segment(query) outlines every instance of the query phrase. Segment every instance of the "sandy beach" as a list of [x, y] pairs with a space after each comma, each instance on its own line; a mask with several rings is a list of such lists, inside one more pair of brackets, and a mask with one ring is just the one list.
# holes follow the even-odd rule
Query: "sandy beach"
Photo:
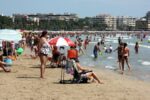
[[[39, 66], [40, 64], [39, 59], [34, 60], [29, 57], [31, 56], [20, 56], [14, 63], [12, 67], [12, 72], [10, 73], [6, 73], [2, 71], [0, 71], [0, 100], [150, 100], [150, 83], [134, 79], [132, 79], [125, 75], [121, 75], [107, 70], [99, 70], [93, 69], [99, 77], [104, 83], [104, 84], [91, 83], [89, 84], [61, 84], [59, 83], [60, 77], [60, 69], [58, 68], [46, 68], [45, 79], [40, 79], [39, 77], [40, 73]], [[66, 75], [65, 79], [69, 79], [71, 75]], [[49, 64], [48, 62], [47, 65]]]

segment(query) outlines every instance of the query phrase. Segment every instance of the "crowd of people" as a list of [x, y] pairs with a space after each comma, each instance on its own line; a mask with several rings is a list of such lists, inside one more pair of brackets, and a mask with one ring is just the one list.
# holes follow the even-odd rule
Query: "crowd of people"
[[[52, 63], [56, 65], [55, 67], [59, 67], [60, 65], [61, 59], [73, 59], [76, 63], [78, 69], [83, 76], [87, 76], [88, 78], [92, 78], [91, 77], [99, 83], [102, 83], [94, 72], [80, 65], [79, 60], [79, 55], [84, 55], [86, 50], [88, 49], [89, 42], [93, 41], [92, 40], [92, 35], [87, 35], [84, 41], [80, 35], [75, 35], [76, 37], [75, 36], [74, 46], [70, 46], [70, 49], [67, 50], [64, 46], [60, 46], [60, 47], [54, 45], [50, 45], [48, 42], [49, 40], [58, 35], [49, 35], [47, 31], [44, 31], [40, 34], [34, 34], [28, 33], [30, 34], [24, 34], [21, 41], [18, 45], [14, 44], [12, 43], [14, 42], [8, 42], [11, 43], [8, 47], [8, 43], [7, 42], [7, 46], [3, 44], [2, 51], [4, 51], [0, 53], [0, 67], [6, 72], [10, 72], [10, 68], [9, 70], [5, 68], [5, 64], [6, 65], [8, 64], [4, 62], [3, 57], [4, 56], [6, 56], [10, 58], [9, 56], [12, 56], [16, 58], [17, 60], [18, 53], [17, 55], [16, 50], [20, 47], [24, 49], [25, 51], [26, 47], [29, 47], [32, 53], [31, 58], [35, 59], [39, 57], [40, 59], [40, 78], [44, 78], [45, 68], [46, 64], [48, 60]], [[119, 69], [120, 69], [122, 74], [124, 73], [124, 69], [125, 61], [130, 71], [131, 69], [131, 67], [129, 63], [130, 50], [129, 49], [127, 43], [123, 43], [123, 42], [120, 36], [118, 39], [118, 47], [114, 50], [111, 44], [107, 47], [105, 43], [105, 35], [101, 34], [100, 37], [101, 37], [101, 41], [99, 41], [94, 45], [93, 50], [93, 54], [95, 59], [97, 59], [100, 52], [102, 52], [102, 47], [105, 53], [110, 53], [110, 54], [114, 51], [117, 51], [118, 55], [118, 57]], [[135, 49], [135, 53], [138, 54], [139, 50], [139, 45], [137, 41], [134, 48]], [[96, 38], [98, 36], [94, 35], [94, 41], [97, 41]], [[62, 35], [62, 37], [67, 37], [67, 35]], [[86, 71], [88, 73], [85, 73], [85, 69]]]

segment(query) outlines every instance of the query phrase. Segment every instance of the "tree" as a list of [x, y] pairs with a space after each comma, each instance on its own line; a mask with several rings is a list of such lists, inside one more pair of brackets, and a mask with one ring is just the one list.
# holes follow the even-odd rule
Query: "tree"
[[13, 27], [13, 23], [11, 18], [6, 16], [0, 16], [0, 27], [1, 29], [8, 28], [12, 28]]

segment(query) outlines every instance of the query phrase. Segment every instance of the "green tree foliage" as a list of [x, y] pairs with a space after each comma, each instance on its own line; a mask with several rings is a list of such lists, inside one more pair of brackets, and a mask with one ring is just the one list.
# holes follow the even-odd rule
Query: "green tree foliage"
[[100, 31], [101, 30], [105, 30], [107, 27], [108, 26], [103, 23], [94, 22], [94, 23], [90, 21], [90, 18], [81, 18], [77, 20], [49, 20], [45, 21], [47, 20], [40, 20], [40, 22], [38, 23], [30, 20], [25, 17], [23, 18], [15, 18], [13, 23], [13, 21], [12, 18], [4, 16], [0, 16], [0, 27], [1, 29], [8, 28], [19, 29], [36, 30], [44, 30], [42, 29], [51, 30], [55, 30], [53, 31], [62, 30], [70, 30], [68, 31], [77, 30], [96, 30]]
[[4, 16], [0, 16], [0, 29], [9, 28], [13, 28], [13, 25], [12, 18]]

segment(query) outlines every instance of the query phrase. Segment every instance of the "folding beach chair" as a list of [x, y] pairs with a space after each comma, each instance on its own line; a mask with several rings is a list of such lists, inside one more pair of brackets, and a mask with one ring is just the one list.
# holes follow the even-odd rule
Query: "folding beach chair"
[[63, 84], [68, 83], [87, 83], [88, 82], [88, 78], [86, 76], [82, 76], [81, 72], [80, 74], [79, 72], [76, 65], [76, 62], [73, 60], [68, 59], [67, 61], [66, 59], [66, 64], [64, 70], [65, 68], [66, 73], [69, 74], [73, 75], [73, 79], [71, 80], [64, 80], [64, 78], [65, 74], [64, 76], [65, 72], [63, 71], [61, 71], [61, 79], [60, 83], [65, 83]]

